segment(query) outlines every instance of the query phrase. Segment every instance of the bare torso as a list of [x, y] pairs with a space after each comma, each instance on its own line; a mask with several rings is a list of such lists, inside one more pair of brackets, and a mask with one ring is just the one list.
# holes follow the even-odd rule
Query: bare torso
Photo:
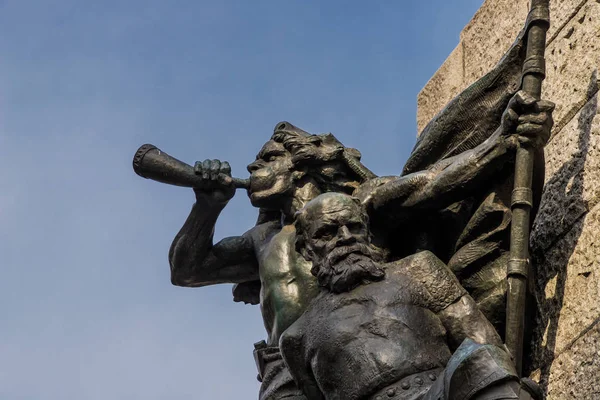
[[267, 235], [262, 243], [256, 243], [256, 253], [258, 261], [261, 284], [261, 308], [264, 324], [268, 334], [268, 344], [276, 347], [281, 334], [304, 313], [307, 306], [318, 293], [318, 287], [316, 279], [311, 273], [311, 263], [305, 260], [295, 249], [295, 229], [292, 225], [288, 225], [279, 230], [274, 230]]

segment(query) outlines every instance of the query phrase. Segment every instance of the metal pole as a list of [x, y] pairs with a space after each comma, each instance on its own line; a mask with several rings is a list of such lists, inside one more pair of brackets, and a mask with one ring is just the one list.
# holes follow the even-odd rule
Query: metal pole
[[[529, 255], [530, 213], [532, 206], [532, 182], [534, 158], [534, 149], [530, 146], [519, 146], [516, 156], [514, 186], [511, 205], [512, 214], [510, 248], [510, 256], [507, 273], [508, 281], [506, 324], [505, 342], [515, 361], [517, 372], [521, 377], [522, 365], [525, 308], [527, 289], [527, 282], [530, 266]], [[542, 81], [545, 77], [545, 64], [544, 55], [546, 44], [546, 35], [549, 25], [549, 0], [532, 0], [528, 18], [527, 47], [527, 54], [523, 68], [522, 89], [537, 99], [541, 98]]]

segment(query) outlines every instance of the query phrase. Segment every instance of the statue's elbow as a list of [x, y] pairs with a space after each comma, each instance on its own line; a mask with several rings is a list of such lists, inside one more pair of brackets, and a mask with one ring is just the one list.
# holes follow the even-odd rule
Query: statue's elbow
[[171, 253], [169, 257], [170, 271], [170, 278], [172, 285], [177, 286], [184, 287], [189, 286], [189, 269], [187, 265], [183, 261], [180, 257], [175, 257], [175, 254]]
[[180, 266], [176, 265], [178, 264], [173, 261], [175, 260], [170, 259], [170, 272], [171, 270], [170, 276], [171, 284], [175, 286], [181, 286], [181, 287], [185, 286], [184, 280], [182, 275]]
[[187, 273], [183, 273], [175, 271], [171, 271], [171, 284], [175, 286], [182, 287], [198, 287], [205, 286], [206, 283], [196, 277], [191, 276], [191, 274]]
[[170, 277], [172, 285], [180, 287], [199, 287], [211, 284], [210, 280], [202, 274], [202, 270], [194, 267], [193, 262], [182, 262], [181, 260], [175, 263], [172, 259], [170, 263], [171, 269], [171, 273]]
[[184, 287], [186, 286], [183, 279], [181, 277], [178, 273], [172, 270], [171, 273], [171, 284], [175, 286]]
[[168, 257], [170, 267], [171, 277], [171, 283], [175, 286], [186, 286], [185, 271], [189, 271], [188, 267], [188, 263], [185, 256], [185, 252], [182, 254], [180, 246], [178, 246], [179, 242], [178, 243], [177, 238], [173, 243], [170, 249]]

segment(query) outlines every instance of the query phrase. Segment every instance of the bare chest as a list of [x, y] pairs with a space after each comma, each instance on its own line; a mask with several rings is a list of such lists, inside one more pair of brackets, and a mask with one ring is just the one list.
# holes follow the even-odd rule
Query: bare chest
[[259, 273], [261, 280], [261, 306], [265, 327], [269, 335], [269, 341], [275, 344], [282, 332], [301, 316], [308, 305], [318, 292], [316, 279], [311, 273], [311, 263], [305, 260], [295, 249], [295, 229], [290, 224], [272, 235], [258, 253], [259, 263]]

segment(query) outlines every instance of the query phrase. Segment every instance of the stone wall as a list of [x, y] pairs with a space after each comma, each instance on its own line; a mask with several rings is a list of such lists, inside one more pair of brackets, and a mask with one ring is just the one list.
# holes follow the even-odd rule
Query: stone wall
[[[533, 227], [531, 243], [533, 259], [538, 272], [535, 281], [539, 314], [534, 336], [532, 357], [535, 370], [531, 376], [542, 383], [550, 399], [600, 399], [600, 122], [598, 98], [598, 69], [600, 65], [600, 0], [551, 0], [552, 27], [548, 35], [547, 62], [547, 78], [544, 85], [544, 98], [556, 103], [555, 126], [546, 151], [547, 166], [546, 181], [541, 208]], [[457, 94], [493, 67], [514, 40], [522, 27], [528, 11], [528, 0], [486, 0], [462, 33], [459, 44], [418, 96], [418, 131]]]

